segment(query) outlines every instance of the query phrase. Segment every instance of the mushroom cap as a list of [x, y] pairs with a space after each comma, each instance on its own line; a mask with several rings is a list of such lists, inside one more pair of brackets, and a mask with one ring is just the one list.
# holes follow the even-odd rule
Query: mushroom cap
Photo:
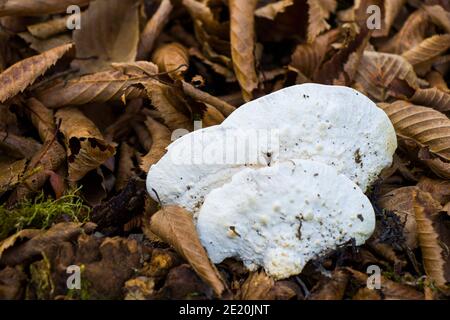
[[375, 216], [371, 203], [356, 184], [330, 166], [317, 162], [306, 160], [294, 160], [275, 164], [274, 166], [256, 169], [249, 168], [234, 175], [231, 181], [212, 191], [207, 195], [198, 215], [197, 230], [202, 243], [214, 263], [219, 263], [229, 256], [241, 259], [250, 270], [263, 266], [267, 273], [277, 279], [282, 279], [300, 273], [308, 261], [340, 246], [346, 244], [354, 238], [356, 245], [363, 244], [371, 235], [375, 227]]
[[279, 129], [280, 143], [280, 153], [279, 158], [274, 160], [282, 160], [299, 158], [317, 161], [333, 166], [341, 173], [345, 174], [365, 191], [370, 184], [376, 180], [382, 169], [391, 165], [393, 155], [397, 147], [397, 140], [394, 127], [385, 112], [363, 94], [351, 88], [340, 86], [334, 86], [315, 84], [302, 84], [283, 89], [250, 102], [240, 107], [234, 112], [221, 124], [225, 127], [264, 129]]
[[181, 206], [194, 213], [199, 209], [206, 195], [213, 189], [221, 186], [231, 179], [233, 175], [249, 166], [259, 167], [268, 165], [270, 161], [266, 154], [276, 153], [270, 150], [277, 149], [278, 137], [271, 137], [267, 135], [265, 130], [261, 130], [259, 135], [255, 130], [228, 129], [220, 126], [214, 126], [192, 132], [184, 136], [170, 144], [166, 153], [159, 162], [151, 167], [147, 177], [147, 190], [155, 200], [160, 199], [163, 205], [169, 205], [173, 204]]

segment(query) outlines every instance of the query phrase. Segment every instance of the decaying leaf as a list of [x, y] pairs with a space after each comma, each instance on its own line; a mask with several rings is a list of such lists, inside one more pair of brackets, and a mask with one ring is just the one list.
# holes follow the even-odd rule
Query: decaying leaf
[[[419, 82], [412, 66], [403, 57], [396, 55], [369, 51], [365, 51], [363, 55], [356, 75], [355, 80], [363, 89], [364, 91], [377, 101], [385, 101], [389, 96], [400, 97], [414, 93], [414, 90], [419, 88]], [[413, 89], [412, 93], [409, 92]]]
[[26, 168], [27, 160], [23, 159], [24, 160], [19, 160], [11, 162], [11, 160], [1, 161], [0, 164], [0, 194], [13, 188], [19, 183], [22, 176]]
[[342, 300], [349, 280], [349, 275], [347, 271], [338, 269], [332, 272], [331, 278], [326, 278], [321, 281], [313, 288], [308, 300]]
[[186, 129], [190, 131], [193, 129], [193, 122], [187, 115], [182, 112], [183, 108], [182, 101], [176, 97], [175, 89], [156, 81], [149, 81], [144, 85], [153, 106], [161, 113], [161, 117], [163, 118], [166, 125], [173, 131], [179, 129]]
[[242, 89], [244, 100], [248, 101], [252, 99], [252, 93], [258, 86], [258, 77], [256, 73], [256, 66], [254, 53], [255, 49], [255, 23], [253, 14], [258, 0], [229, 0], [230, 14], [230, 26], [231, 32], [230, 36], [232, 52], [231, 52], [234, 70], [238, 81]]
[[139, 76], [133, 76], [124, 74], [120, 71], [112, 70], [114, 71], [108, 71], [96, 73], [65, 81], [61, 80], [54, 83], [50, 86], [45, 88], [41, 88], [37, 90], [36, 94], [39, 100], [49, 108], [59, 108], [71, 105], [81, 105], [89, 103], [102, 103], [104, 102], [124, 99], [133, 99], [145, 96], [145, 92], [139, 84], [149, 78], [143, 75]]
[[410, 99], [411, 102], [417, 105], [428, 106], [433, 108], [439, 111], [444, 112], [450, 111], [450, 93], [444, 92], [437, 88], [429, 88], [427, 89], [418, 89]]
[[164, 27], [168, 21], [169, 16], [172, 11], [173, 7], [170, 0], [162, 0], [160, 5], [158, 9], [155, 13], [147, 23], [144, 29], [141, 34], [140, 39], [137, 56], [137, 60], [145, 60], [149, 56], [153, 49], [156, 40], [162, 31]]
[[167, 146], [171, 143], [171, 139], [172, 135], [168, 128], [163, 125], [150, 117], [148, 117], [145, 123], [152, 137], [153, 143], [148, 153], [143, 157], [142, 157], [140, 166], [142, 171], [147, 172], [153, 164], [154, 164], [165, 154]]
[[152, 232], [174, 247], [176, 251], [188, 261], [199, 276], [212, 287], [216, 295], [220, 296], [226, 291], [226, 286], [218, 271], [209, 259], [205, 250], [202, 246], [198, 237], [193, 221], [192, 215], [180, 207], [172, 206], [162, 208], [159, 212], [152, 216], [150, 228]]
[[443, 114], [430, 108], [414, 105], [405, 101], [398, 101], [391, 104], [378, 104], [386, 112], [393, 124], [397, 133], [415, 140], [420, 144], [428, 147], [430, 151], [448, 161], [450, 161], [450, 120]]
[[89, 8], [85, 11], [81, 20], [81, 28], [73, 32], [73, 39], [77, 49], [77, 59], [75, 65], [84, 73], [102, 71], [108, 68], [111, 63], [116, 62], [131, 62], [135, 60], [137, 52], [137, 48], [139, 40], [139, 21], [138, 17], [139, 5], [139, 1], [135, 0], [96, 0], [90, 4]]
[[442, 35], [435, 35], [422, 41], [422, 42], [402, 54], [405, 59], [415, 67], [421, 64], [428, 62], [434, 58], [438, 57], [438, 56], [447, 51], [448, 48], [450, 48], [450, 34], [446, 34]]
[[337, 6], [337, 0], [308, 0], [307, 2], [309, 6], [309, 15], [308, 38], [308, 42], [311, 43], [316, 39], [316, 37], [324, 31], [329, 29], [330, 27], [326, 20], [331, 16], [329, 15], [336, 10]]
[[276, 282], [263, 271], [254, 271], [256, 272], [251, 272], [249, 276], [246, 280], [242, 285], [239, 299], [246, 300], [271, 300], [273, 297], [273, 293], [272, 291]]
[[61, 12], [65, 12], [70, 5], [74, 5], [83, 6], [89, 3], [92, 0], [42, 0], [38, 1], [32, 0], [3, 0], [0, 4], [0, 16], [29, 15], [38, 15], [56, 13]]
[[438, 201], [442, 205], [444, 205], [450, 201], [450, 181], [437, 179], [433, 179], [426, 177], [422, 177], [417, 185], [420, 189], [431, 194], [434, 199]]
[[78, 181], [82, 178], [90, 171], [97, 168], [109, 158], [115, 154], [115, 145], [105, 141], [102, 134], [92, 121], [87, 118], [82, 112], [73, 107], [69, 107], [58, 110], [55, 116], [61, 122], [60, 131], [64, 134], [67, 152], [69, 171], [69, 181], [74, 182]]
[[189, 67], [189, 53], [186, 47], [185, 47], [179, 43], [169, 43], [162, 46], [156, 49], [153, 55], [152, 60], [158, 67], [161, 72], [168, 72], [169, 76], [174, 80], [179, 79], [183, 79], [183, 75]]
[[19, 93], [23, 91], [39, 77], [43, 74], [52, 66], [68, 51], [72, 48], [73, 44], [68, 44], [52, 49], [41, 54], [21, 61], [15, 64], [0, 74], [0, 102], [3, 102]]

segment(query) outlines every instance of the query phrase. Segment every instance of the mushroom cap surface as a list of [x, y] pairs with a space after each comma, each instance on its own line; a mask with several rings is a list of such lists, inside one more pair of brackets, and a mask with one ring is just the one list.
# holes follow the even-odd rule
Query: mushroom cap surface
[[371, 235], [375, 227], [375, 216], [371, 203], [356, 184], [330, 166], [317, 162], [306, 160], [294, 160], [275, 164], [274, 166], [257, 169], [249, 168], [234, 175], [231, 181], [212, 191], [207, 195], [198, 215], [197, 230], [201, 241], [212, 261], [218, 263], [231, 256], [242, 260], [247, 267], [252, 270], [259, 266], [263, 266], [267, 273], [277, 279], [282, 279], [300, 273], [308, 261], [348, 243], [354, 238], [356, 245], [362, 245]]

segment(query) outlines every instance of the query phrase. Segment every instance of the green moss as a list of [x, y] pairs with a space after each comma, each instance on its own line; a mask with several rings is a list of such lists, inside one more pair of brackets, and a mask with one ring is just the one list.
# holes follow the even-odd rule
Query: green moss
[[45, 197], [43, 193], [39, 194], [34, 200], [25, 200], [19, 203], [14, 208], [6, 208], [4, 205], [0, 206], [0, 240], [24, 228], [31, 228], [44, 229], [49, 227], [55, 222], [59, 220], [78, 222], [84, 222], [89, 218], [90, 208], [83, 204], [82, 200], [77, 194], [79, 189], [68, 193], [57, 200]]

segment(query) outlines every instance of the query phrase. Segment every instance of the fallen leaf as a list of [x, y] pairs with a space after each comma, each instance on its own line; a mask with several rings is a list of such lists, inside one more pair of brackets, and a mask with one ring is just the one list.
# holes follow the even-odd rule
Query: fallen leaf
[[87, 10], [85, 11], [81, 20], [81, 28], [74, 31], [73, 35], [73, 39], [77, 49], [77, 60], [75, 60], [74, 65], [79, 68], [82, 73], [90, 73], [104, 70], [109, 68], [110, 64], [114, 62], [131, 62], [135, 60], [137, 52], [137, 48], [139, 40], [139, 21], [138, 17], [139, 5], [137, 0], [97, 0], [92, 2]]
[[411, 65], [416, 66], [427, 62], [447, 51], [450, 47], [450, 34], [446, 34], [442, 35], [435, 35], [424, 40], [417, 45], [413, 47], [407, 51], [402, 53], [402, 55]]
[[450, 201], [450, 181], [443, 180], [433, 179], [426, 177], [422, 177], [418, 183], [417, 187], [426, 192], [430, 193], [434, 199], [438, 201], [442, 205], [444, 205]]
[[409, 90], [413, 91], [419, 88], [419, 82], [413, 68], [405, 59], [398, 55], [375, 52], [365, 51], [360, 62], [355, 79], [356, 82], [361, 85], [365, 92], [377, 101], [384, 101], [391, 96], [404, 96], [403, 92], [397, 88], [398, 83], [404, 82], [406, 86], [407, 94], [409, 94]]
[[26, 158], [22, 160], [19, 160], [11, 162], [11, 160], [4, 161], [0, 161], [0, 195], [7, 191], [15, 187], [19, 183], [24, 172], [25, 172], [27, 162]]
[[254, 53], [255, 49], [255, 26], [254, 15], [253, 13], [256, 7], [257, 0], [229, 0], [230, 16], [230, 35], [232, 52], [231, 52], [234, 70], [238, 81], [242, 89], [244, 100], [249, 101], [252, 99], [252, 93], [258, 86], [258, 77], [256, 73], [256, 65]]
[[389, 117], [395, 127], [397, 134], [399, 134], [415, 140], [420, 144], [428, 147], [430, 151], [448, 161], [450, 161], [450, 120], [443, 114], [430, 108], [414, 105], [405, 101], [397, 101], [390, 104], [379, 104]]
[[209, 259], [205, 250], [201, 244], [194, 225], [192, 215], [182, 208], [174, 206], [169, 206], [163, 208], [152, 217], [150, 227], [151, 231], [157, 235], [166, 242], [172, 245], [178, 253], [187, 260], [198, 275], [207, 283], [212, 287], [216, 295], [220, 297], [227, 289], [225, 284], [218, 271]]
[[42, 75], [62, 57], [66, 53], [72, 48], [73, 44], [68, 44], [55, 48], [38, 55], [23, 60], [15, 64], [0, 74], [0, 82], [1, 86], [0, 93], [0, 102], [3, 102], [23, 91], [39, 77]]
[[263, 271], [256, 271], [251, 273], [242, 285], [239, 299], [244, 300], [272, 300], [274, 297], [272, 293], [275, 283], [276, 282]]
[[118, 101], [124, 97], [129, 100], [145, 96], [145, 92], [139, 84], [148, 79], [148, 76], [131, 76], [124, 74], [120, 71], [112, 70], [79, 77], [65, 81], [57, 81], [48, 87], [36, 89], [36, 97], [49, 108], [59, 108], [72, 105], [81, 105], [91, 103], [102, 103], [110, 101]]
[[312, 43], [316, 38], [319, 35], [324, 31], [330, 29], [330, 25], [325, 21], [330, 18], [331, 13], [335, 12], [337, 5], [337, 0], [307, 0], [309, 7], [309, 15], [308, 38], [308, 42]]
[[68, 181], [75, 182], [81, 179], [90, 171], [97, 168], [109, 158], [115, 154], [115, 145], [105, 141], [102, 134], [92, 121], [87, 118], [82, 112], [75, 108], [69, 107], [60, 109], [56, 113], [56, 118], [61, 122], [60, 131], [64, 134], [67, 152], [69, 171]]
[[311, 293], [308, 297], [308, 300], [342, 300], [350, 277], [348, 273], [344, 270], [336, 269], [338, 270], [333, 271], [330, 278], [325, 278], [321, 281], [312, 289]]
[[419, 88], [410, 99], [411, 103], [418, 105], [431, 107], [441, 112], [445, 112], [450, 111], [450, 93], [442, 91], [437, 88], [433, 88], [421, 89]]
[[170, 77], [175, 80], [184, 80], [184, 74], [187, 70], [189, 66], [189, 54], [188, 49], [181, 44], [175, 42], [162, 45], [156, 49], [152, 57], [152, 61], [156, 64], [161, 72], [167, 72]]
[[31, 159], [42, 147], [42, 145], [34, 139], [26, 137], [16, 135], [12, 133], [4, 131], [0, 131], [0, 149], [4, 150], [11, 156], [16, 157], [20, 159], [22, 158]]
[[168, 20], [169, 16], [173, 9], [173, 5], [171, 4], [171, 0], [162, 0], [160, 5], [155, 13], [147, 23], [145, 27], [140, 36], [140, 39], [137, 56], [137, 60], [146, 60], [152, 51], [156, 40], [161, 33], [169, 19]]
[[153, 143], [148, 153], [144, 156], [141, 159], [140, 167], [143, 172], [148, 172], [151, 166], [160, 160], [166, 152], [166, 148], [171, 142], [171, 137], [172, 135], [168, 128], [163, 125], [150, 117], [148, 117], [145, 123], [152, 137]]
[[3, 0], [0, 4], [0, 17], [5, 16], [26, 15], [38, 15], [65, 12], [70, 5], [74, 5], [83, 6], [88, 4], [92, 0], [42, 0], [38, 1], [30, 0]]

